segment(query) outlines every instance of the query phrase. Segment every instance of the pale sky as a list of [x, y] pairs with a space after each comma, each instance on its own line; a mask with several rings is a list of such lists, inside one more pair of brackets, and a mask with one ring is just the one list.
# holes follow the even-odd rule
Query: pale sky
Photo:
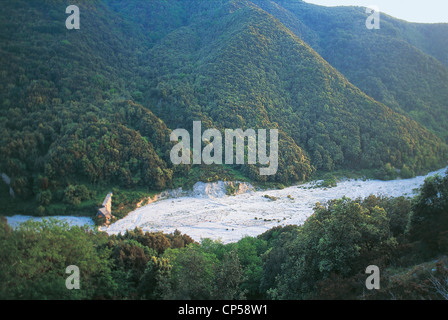
[[411, 22], [430, 23], [439, 23], [441, 22], [448, 23], [448, 0], [304, 0], [305, 2], [325, 6], [356, 6], [369, 7], [374, 6], [378, 7], [380, 11], [394, 17]]

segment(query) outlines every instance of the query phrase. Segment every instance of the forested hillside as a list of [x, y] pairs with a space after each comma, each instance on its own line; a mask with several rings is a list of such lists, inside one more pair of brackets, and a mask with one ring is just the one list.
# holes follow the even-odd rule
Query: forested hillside
[[[275, 176], [260, 176], [257, 165], [241, 165], [228, 167], [202, 166], [202, 179], [219, 179], [237, 176], [260, 182], [291, 183], [310, 179], [315, 172], [343, 169], [357, 170], [370, 169], [378, 178], [407, 177], [445, 165], [448, 154], [446, 142], [448, 72], [443, 57], [444, 39], [434, 48], [416, 38], [405, 28], [406, 42], [396, 34], [385, 36], [370, 35], [364, 25], [365, 15], [352, 8], [352, 16], [339, 9], [329, 10], [311, 6], [302, 7], [302, 2], [229, 0], [75, 1], [18, 1], [4, 3], [0, 12], [1, 43], [0, 104], [0, 171], [11, 177], [16, 201], [2, 199], [8, 211], [19, 208], [24, 199], [32, 203], [36, 214], [58, 214], [68, 206], [82, 211], [80, 205], [90, 201], [89, 213], [108, 189], [155, 191], [177, 186], [193, 175], [194, 167], [173, 166], [169, 158], [171, 129], [183, 128], [190, 130], [194, 120], [201, 120], [203, 129], [279, 129], [279, 169]], [[77, 3], [81, 12], [81, 29], [67, 31], [65, 7]], [[335, 22], [361, 16], [356, 37], [343, 32], [344, 25]], [[387, 18], [383, 30], [388, 33], [395, 20]], [[320, 25], [314, 16], [327, 15]], [[372, 50], [372, 43], [389, 50]]]
[[370, 96], [395, 110], [417, 121], [446, 141], [448, 137], [448, 44], [447, 36], [448, 24], [417, 24], [399, 20], [381, 12], [380, 30], [370, 30], [365, 27], [365, 22], [368, 15], [363, 7], [341, 7], [331, 8], [313, 5], [298, 0], [253, 0], [258, 5], [271, 13], [310, 44], [320, 55], [343, 74], [347, 79]]
[[[130, 31], [124, 21], [101, 3], [88, 1], [80, 6], [83, 11], [82, 21], [84, 33], [71, 32], [65, 28], [65, 2], [18, 1], [7, 3], [2, 11], [2, 67], [2, 132], [1, 155], [2, 171], [12, 177], [12, 185], [17, 197], [26, 199], [34, 198], [45, 207], [50, 202], [58, 201], [73, 202], [64, 195], [64, 190], [71, 185], [95, 184], [110, 186], [130, 187], [143, 184], [151, 189], [163, 189], [170, 181], [173, 173], [169, 166], [169, 130], [162, 121], [153, 115], [150, 110], [132, 102], [141, 94], [135, 76], [138, 55], [134, 52], [142, 45], [137, 40], [127, 36]], [[30, 14], [34, 19], [27, 19]]]

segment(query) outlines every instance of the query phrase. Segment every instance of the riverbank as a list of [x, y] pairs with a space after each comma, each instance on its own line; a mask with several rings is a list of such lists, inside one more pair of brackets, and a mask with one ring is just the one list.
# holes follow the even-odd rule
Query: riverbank
[[[191, 191], [183, 192], [179, 189], [164, 192], [154, 201], [132, 211], [126, 216], [107, 227], [98, 228], [109, 234], [118, 234], [137, 227], [145, 231], [171, 233], [177, 229], [183, 233], [187, 234], [198, 242], [203, 238], [210, 238], [214, 240], [220, 240], [224, 243], [235, 242], [246, 236], [256, 236], [276, 226], [295, 225], [302, 225], [313, 212], [313, 208], [317, 202], [323, 203], [330, 200], [341, 198], [345, 196], [354, 199], [359, 197], [364, 198], [372, 194], [392, 197], [407, 196], [412, 197], [417, 189], [423, 185], [425, 179], [436, 174], [444, 175], [448, 167], [423, 176], [407, 179], [389, 181], [348, 179], [338, 182], [336, 186], [331, 188], [319, 187], [319, 181], [273, 190], [257, 190], [248, 183], [226, 183], [222, 182], [206, 183], [197, 183]], [[94, 221], [89, 217], [56, 216], [52, 218], [60, 219], [67, 222], [71, 225], [88, 225], [94, 228]], [[20, 215], [7, 217], [9, 225], [15, 226], [30, 219], [41, 220], [42, 218]], [[231, 190], [233, 195], [229, 195], [229, 185]]]
[[257, 191], [250, 189], [244, 193], [233, 196], [225, 195], [225, 192], [217, 192], [216, 188], [211, 188], [212, 192], [166, 199], [157, 201], [137, 209], [130, 213], [124, 218], [106, 227], [99, 228], [110, 234], [118, 234], [137, 227], [145, 231], [154, 232], [159, 231], [170, 233], [177, 229], [198, 241], [204, 238], [210, 238], [214, 240], [220, 240], [224, 243], [235, 242], [245, 236], [256, 236], [276, 226], [283, 225], [302, 225], [313, 212], [313, 208], [317, 202], [323, 203], [329, 200], [341, 198], [345, 196], [354, 199], [359, 197], [364, 198], [372, 194], [391, 197], [408, 196], [413, 196], [416, 190], [422, 186], [426, 178], [435, 174], [444, 175], [448, 167], [425, 175], [409, 179], [385, 181], [375, 180], [346, 180], [338, 183], [336, 187], [330, 188], [315, 188], [315, 183], [308, 183], [303, 185], [288, 187], [281, 190]]

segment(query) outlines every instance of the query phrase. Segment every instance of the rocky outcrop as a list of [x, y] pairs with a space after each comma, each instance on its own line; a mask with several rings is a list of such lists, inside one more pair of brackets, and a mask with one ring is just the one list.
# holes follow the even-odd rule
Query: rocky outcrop
[[192, 196], [199, 197], [217, 198], [221, 198], [225, 196], [231, 196], [245, 193], [255, 191], [255, 188], [251, 184], [242, 182], [217, 181], [219, 182], [208, 183], [198, 182], [193, 187], [193, 192]]
[[163, 191], [163, 192], [155, 196], [146, 198], [137, 204], [137, 208], [154, 202], [159, 200], [171, 198], [189, 197], [212, 198], [221, 198], [227, 196], [232, 196], [255, 191], [255, 188], [250, 183], [234, 181], [219, 181], [215, 182], [207, 183], [202, 182], [198, 182], [193, 186], [192, 190], [184, 190], [181, 188]]

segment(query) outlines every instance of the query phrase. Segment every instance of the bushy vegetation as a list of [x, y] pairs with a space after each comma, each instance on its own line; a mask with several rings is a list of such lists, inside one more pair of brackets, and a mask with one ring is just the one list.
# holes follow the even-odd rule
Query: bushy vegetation
[[[119, 219], [143, 198], [170, 187], [189, 186], [198, 181], [233, 180], [282, 185], [311, 179], [319, 171], [327, 187], [337, 183], [333, 173], [338, 170], [367, 170], [380, 179], [406, 178], [446, 165], [448, 154], [448, 76], [445, 25], [419, 26], [384, 17], [381, 32], [369, 32], [364, 26], [366, 14], [355, 8], [320, 8], [300, 1], [232, 0], [77, 1], [82, 13], [81, 30], [65, 29], [67, 0], [17, 0], [4, 2], [0, 11], [0, 172], [9, 175], [15, 198], [9, 197], [9, 187], [0, 182], [1, 215], [24, 212], [36, 215], [94, 214], [109, 190], [114, 192], [114, 215]], [[416, 199], [371, 197], [364, 199], [342, 199], [316, 205], [314, 215], [302, 226], [277, 227], [258, 237], [246, 237], [235, 243], [225, 244], [207, 239], [199, 243], [183, 234], [145, 233], [138, 229], [116, 236], [54, 221], [29, 222], [13, 230], [2, 217], [0, 225], [0, 299], [380, 299], [438, 299], [446, 297], [446, 253], [448, 249], [448, 177], [427, 179]], [[202, 120], [203, 129], [279, 129], [279, 156], [277, 175], [261, 177], [257, 165], [173, 166], [169, 158], [172, 145], [169, 138], [171, 131], [180, 127], [191, 131], [193, 121]], [[383, 270], [381, 291], [365, 292], [365, 266], [376, 263]], [[77, 265], [81, 271], [82, 291], [65, 289], [66, 266]]]
[[[205, 182], [237, 177], [255, 182], [286, 184], [309, 180], [316, 171], [352, 170], [370, 169], [380, 178], [410, 177], [446, 164], [447, 145], [423, 126], [428, 128], [444, 139], [446, 119], [446, 72], [423, 54], [407, 47], [389, 48], [388, 53], [401, 56], [403, 51], [409, 59], [373, 59], [376, 64], [368, 64], [368, 70], [379, 70], [383, 76], [395, 76], [399, 81], [384, 82], [388, 91], [398, 92], [396, 97], [384, 99], [361, 84], [372, 82], [370, 76], [357, 81], [338, 62], [337, 57], [348, 57], [347, 51], [334, 54], [334, 65], [352, 81], [386, 105], [376, 102], [353, 85], [304, 42], [333, 45], [335, 49], [349, 48], [351, 54], [357, 54], [355, 62], [365, 62], [363, 44], [369, 41], [363, 33], [355, 38], [356, 47], [339, 45], [340, 37], [332, 36], [332, 42], [318, 40], [333, 19], [339, 21], [343, 12], [329, 10], [320, 30], [313, 31], [316, 8], [306, 7], [311, 14], [307, 18], [300, 16], [293, 3], [278, 3], [288, 9], [270, 12], [276, 5], [265, 7], [261, 1], [158, 1], [83, 1], [79, 3], [82, 14], [81, 30], [66, 30], [65, 23], [67, 1], [17, 1], [6, 2], [1, 13], [0, 72], [0, 169], [11, 177], [17, 200], [5, 200], [4, 207], [10, 212], [20, 210], [37, 216], [73, 212], [94, 214], [96, 206], [110, 189], [142, 191], [148, 193], [190, 183], [193, 176]], [[201, 120], [204, 128], [279, 129], [279, 166], [276, 176], [260, 176], [256, 165], [203, 166], [198, 170], [191, 166], [173, 166], [169, 158], [171, 130], [179, 128], [191, 129], [193, 120]], [[403, 73], [411, 68], [408, 60], [428, 67], [418, 71], [418, 80]], [[316, 51], [332, 62], [325, 54], [329, 48]], [[398, 62], [393, 67], [385, 64], [385, 60]], [[421, 107], [407, 102], [418, 101]]]
[[[0, 227], [0, 299], [184, 299], [188, 300], [219, 299], [446, 299], [448, 269], [446, 253], [448, 249], [448, 176], [428, 178], [415, 199], [376, 197], [352, 200], [344, 198], [323, 204], [316, 204], [314, 214], [301, 226], [276, 227], [257, 237], [245, 237], [238, 242], [227, 244], [205, 238], [200, 244], [178, 231], [171, 234], [142, 232], [139, 228], [121, 235], [110, 235], [78, 227], [71, 227], [55, 220], [30, 221], [13, 230], [2, 217]], [[381, 271], [381, 290], [367, 291], [365, 285], [366, 277], [365, 270], [368, 265], [378, 265]], [[67, 290], [65, 286], [65, 267], [76, 264], [80, 269], [81, 290]]]
[[[448, 31], [448, 24], [423, 24], [411, 23], [391, 17], [381, 12], [381, 24], [379, 30], [369, 30], [364, 26], [368, 15], [363, 7], [348, 7], [330, 8], [311, 4], [298, 0], [253, 0], [256, 4], [282, 21], [287, 27], [304, 40], [352, 83], [376, 100], [420, 123], [446, 141], [448, 137], [447, 121], [448, 117], [448, 43], [446, 35]], [[278, 3], [282, 10], [272, 4]]]

